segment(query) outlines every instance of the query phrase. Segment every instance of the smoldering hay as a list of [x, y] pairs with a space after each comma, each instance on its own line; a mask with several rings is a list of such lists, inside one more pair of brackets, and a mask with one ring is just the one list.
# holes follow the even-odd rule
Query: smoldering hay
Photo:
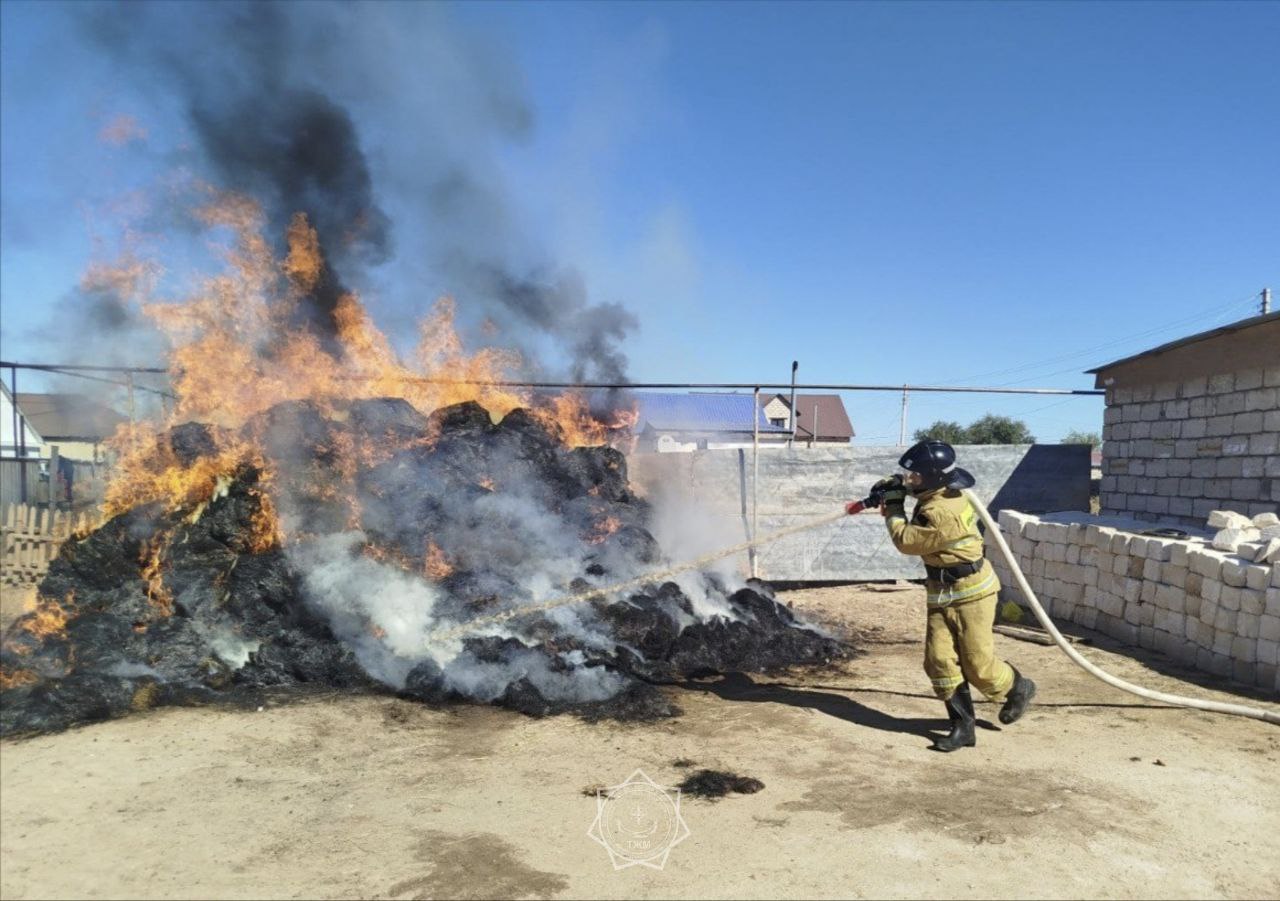
[[[39, 605], [6, 630], [1, 649], [0, 729], [5, 735], [47, 731], [156, 706], [251, 698], [270, 688], [320, 687], [395, 692], [430, 703], [487, 702], [534, 715], [573, 713], [589, 718], [643, 719], [673, 715], [679, 710], [657, 686], [697, 675], [825, 662], [847, 651], [841, 643], [796, 619], [760, 582], [735, 588], [719, 575], [703, 573], [516, 618], [443, 641], [434, 636], [484, 615], [662, 570], [663, 554], [648, 528], [652, 510], [628, 485], [625, 456], [609, 446], [568, 446], [554, 422], [517, 408], [497, 421], [476, 401], [444, 406], [427, 416], [400, 398], [281, 402], [251, 418], [236, 432], [192, 421], [159, 433], [154, 452], [185, 473], [208, 473], [213, 489], [178, 504], [158, 500], [122, 511], [95, 531], [65, 544], [39, 588]], [[227, 470], [226, 447], [254, 447]]]

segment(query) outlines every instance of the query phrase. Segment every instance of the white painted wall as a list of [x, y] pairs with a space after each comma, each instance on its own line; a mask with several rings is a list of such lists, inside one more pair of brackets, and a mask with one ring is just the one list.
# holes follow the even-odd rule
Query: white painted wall
[[43, 439], [19, 416], [19, 432], [14, 431], [14, 407], [12, 399], [6, 387], [0, 386], [0, 456], [16, 456], [18, 443], [14, 440], [16, 435], [25, 433], [25, 442], [26, 456], [39, 458]]

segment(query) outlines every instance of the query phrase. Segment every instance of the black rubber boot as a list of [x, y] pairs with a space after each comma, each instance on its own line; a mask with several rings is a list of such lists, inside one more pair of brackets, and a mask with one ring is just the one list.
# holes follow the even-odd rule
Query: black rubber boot
[[948, 735], [935, 740], [933, 749], [945, 752], [950, 752], [965, 747], [972, 747], [976, 745], [975, 725], [976, 718], [968, 683], [962, 683], [949, 700], [944, 702], [947, 708], [951, 729]]
[[1014, 723], [1022, 716], [1037, 691], [1033, 681], [1021, 675], [1016, 668], [1012, 667], [1015, 679], [1013, 684], [1000, 711], [998, 717], [1001, 723], [1007, 725]]

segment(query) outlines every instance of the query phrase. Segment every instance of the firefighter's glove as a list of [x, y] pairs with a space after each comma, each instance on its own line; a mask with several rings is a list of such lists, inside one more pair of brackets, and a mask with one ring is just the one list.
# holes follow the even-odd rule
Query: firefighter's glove
[[899, 478], [892, 487], [890, 487], [883, 492], [881, 510], [882, 514], [887, 517], [893, 515], [905, 515], [905, 501], [908, 491]]
[[900, 476], [896, 474], [878, 481], [871, 488], [872, 493], [886, 492], [892, 489], [902, 487], [903, 482]]
[[867, 506], [883, 506], [890, 495], [899, 494], [905, 499], [905, 491], [904, 484], [900, 476], [895, 475], [876, 482], [872, 487], [867, 499]]
[[905, 504], [905, 500], [907, 495], [907, 491], [904, 487], [899, 487], [885, 492], [882, 503], [886, 506], [892, 506], [903, 507]]

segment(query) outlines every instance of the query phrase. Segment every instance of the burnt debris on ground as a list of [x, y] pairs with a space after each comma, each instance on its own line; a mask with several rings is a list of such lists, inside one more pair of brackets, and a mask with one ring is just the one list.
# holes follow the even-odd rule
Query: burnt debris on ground
[[744, 794], [751, 794], [761, 791], [764, 787], [764, 783], [758, 779], [725, 771], [706, 769], [701, 769], [682, 781], [678, 786], [682, 793], [702, 799], [715, 800], [726, 796], [731, 793]]
[[39, 589], [38, 607], [11, 624], [0, 647], [0, 733], [44, 732], [163, 704], [204, 703], [284, 685], [389, 690], [426, 702], [489, 702], [533, 715], [570, 712], [589, 718], [650, 719], [679, 712], [655, 685], [726, 671], [761, 671], [829, 660], [846, 652], [843, 644], [797, 620], [763, 582], [733, 589], [715, 573], [696, 573], [674, 582], [657, 580], [640, 591], [535, 613], [447, 641], [432, 640], [440, 630], [562, 593], [611, 584], [662, 569], [662, 553], [648, 529], [649, 507], [628, 485], [624, 456], [610, 447], [568, 447], [547, 421], [520, 409], [495, 424], [477, 403], [456, 404], [426, 416], [401, 399], [288, 403], [273, 407], [233, 434], [192, 422], [165, 435], [170, 462], [195, 469], [235, 441], [253, 443], [258, 455], [217, 476], [203, 500], [176, 505], [157, 502], [128, 509], [88, 535], [65, 543]]

